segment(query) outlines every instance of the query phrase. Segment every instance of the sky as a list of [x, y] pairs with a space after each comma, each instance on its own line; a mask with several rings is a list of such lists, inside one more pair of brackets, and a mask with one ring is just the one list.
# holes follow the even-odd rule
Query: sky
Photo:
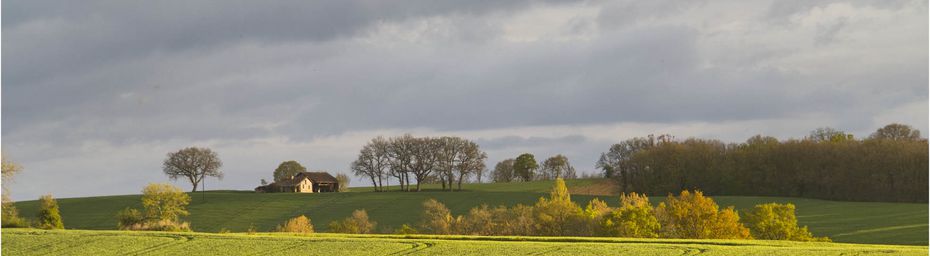
[[[928, 126], [928, 10], [927, 1], [741, 1], [344, 1], [65, 1], [19, 0], [2, 2], [2, 153], [25, 169], [3, 185], [15, 200], [30, 200], [49, 193], [59, 198], [138, 193], [149, 182], [171, 182], [187, 190], [191, 184], [170, 181], [161, 169], [166, 154], [188, 146], [210, 147], [222, 158], [224, 179], [207, 179], [206, 189], [252, 190], [283, 161], [296, 160], [310, 169], [349, 174], [349, 165], [365, 142], [378, 135], [457, 136], [476, 141], [489, 156], [487, 165], [527, 152], [541, 160], [556, 154], [566, 155], [579, 172], [594, 173], [598, 155], [620, 140], [652, 134], [671, 134], [679, 138], [715, 138], [728, 142], [741, 142], [758, 133], [783, 139], [801, 138], [817, 127], [831, 127], [864, 137], [889, 122], [911, 125], [926, 137]], [[363, 179], [354, 179], [351, 186], [367, 185]]]

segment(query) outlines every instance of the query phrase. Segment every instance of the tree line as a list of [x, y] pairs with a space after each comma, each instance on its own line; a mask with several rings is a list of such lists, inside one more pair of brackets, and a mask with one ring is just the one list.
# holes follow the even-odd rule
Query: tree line
[[567, 179], [574, 179], [578, 177], [575, 169], [571, 164], [566, 156], [559, 154], [548, 158], [541, 163], [537, 163], [533, 154], [528, 153], [524, 153], [515, 158], [511, 158], [503, 160], [497, 163], [490, 174], [493, 181], [498, 183], [511, 182], [541, 180], [553, 180], [558, 178]]
[[[400, 188], [404, 191], [420, 191], [422, 183], [441, 182], [443, 190], [461, 189], [462, 183], [472, 176], [478, 177], [479, 182], [485, 171], [485, 161], [487, 154], [481, 150], [477, 143], [463, 138], [447, 136], [439, 137], [416, 137], [408, 134], [401, 136], [388, 138], [376, 137], [363, 146], [357, 159], [351, 163], [351, 169], [357, 176], [368, 177], [376, 191], [385, 191], [384, 186], [391, 177], [399, 181]], [[416, 183], [416, 187], [411, 189], [411, 180]]]
[[597, 164], [606, 177], [616, 180], [622, 192], [665, 194], [688, 189], [700, 189], [713, 195], [743, 195], [803, 197], [836, 200], [863, 201], [928, 202], [928, 145], [917, 130], [902, 124], [890, 124], [878, 130], [865, 139], [856, 139], [850, 134], [830, 128], [818, 128], [805, 138], [780, 141], [772, 137], [757, 135], [742, 143], [724, 143], [718, 140], [691, 138], [679, 141], [668, 135], [632, 138], [611, 146], [608, 152], [603, 153]]

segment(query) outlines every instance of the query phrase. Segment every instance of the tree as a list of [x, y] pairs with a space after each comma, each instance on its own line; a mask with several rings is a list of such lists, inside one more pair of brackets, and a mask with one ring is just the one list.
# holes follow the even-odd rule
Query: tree
[[920, 131], [913, 128], [907, 125], [895, 123], [893, 123], [885, 126], [877, 130], [877, 131], [870, 135], [870, 139], [890, 140], [899, 141], [916, 141], [921, 139], [920, 135]]
[[[19, 216], [18, 210], [13, 203], [9, 196], [8, 186], [2, 186], [2, 202], [0, 202], [0, 207], [2, 207], [2, 214], [0, 214], [0, 220], [2, 220], [2, 224], [0, 226], [5, 227], [27, 227], [28, 225], [27, 221], [23, 218]], [[22, 170], [20, 166], [7, 158], [5, 155], [0, 154], [2, 159], [2, 179], [4, 183], [8, 184], [12, 178], [12, 176]]]
[[306, 172], [308, 170], [298, 162], [293, 160], [289, 160], [291, 161], [286, 161], [281, 163], [274, 171], [273, 176], [275, 183], [283, 180], [289, 179], [298, 174], [302, 172]]
[[434, 199], [428, 199], [423, 204], [423, 214], [420, 231], [430, 234], [451, 234], [454, 228], [454, 224], [455, 220], [446, 206]]
[[406, 134], [402, 136], [389, 139], [388, 144], [389, 168], [389, 175], [390, 175], [398, 179], [401, 191], [409, 191], [409, 179], [410, 169], [413, 163], [414, 153], [416, 145], [416, 138], [409, 134]]
[[538, 235], [549, 236], [581, 235], [584, 231], [579, 229], [585, 227], [581, 208], [575, 203], [571, 201], [567, 187], [562, 179], [557, 178], [553, 187], [549, 198], [541, 197], [535, 205], [534, 210], [536, 228]]
[[543, 163], [541, 169], [541, 173], [542, 179], [550, 180], [555, 178], [572, 179], [576, 178], [576, 175], [574, 167], [572, 167], [568, 160], [568, 158], [560, 154], [546, 159]]
[[633, 176], [643, 168], [636, 165], [632, 160], [633, 156], [637, 153], [655, 146], [655, 141], [653, 135], [646, 138], [638, 137], [622, 141], [617, 144], [612, 145], [608, 152], [603, 153], [596, 164], [597, 168], [602, 169], [606, 178], [614, 178], [620, 186], [622, 192], [627, 192], [631, 190]]
[[310, 219], [304, 215], [299, 216], [295, 217], [288, 220], [284, 223], [278, 226], [275, 230], [277, 232], [300, 233], [305, 234], [314, 233], [314, 227]]
[[142, 213], [136, 209], [130, 208], [128, 207], [123, 210], [117, 213], [117, 225], [118, 229], [123, 230], [131, 230], [142, 229], [138, 227], [144, 223], [145, 219]]
[[145, 209], [145, 218], [151, 220], [163, 220], [177, 222], [181, 216], [185, 216], [189, 214], [185, 207], [190, 203], [191, 198], [179, 188], [168, 184], [151, 183], [143, 189], [142, 204]]
[[513, 168], [515, 159], [507, 159], [497, 163], [492, 173], [492, 178], [493, 182], [499, 182], [497, 183], [505, 182], [509, 182], [513, 181], [514, 177], [514, 173]]
[[833, 128], [827, 127], [823, 127], [815, 129], [811, 132], [807, 139], [815, 142], [832, 142], [850, 140], [852, 139], [852, 134], [848, 134], [842, 131]]
[[799, 227], [795, 213], [795, 206], [789, 203], [785, 204], [769, 203], [756, 205], [753, 209], [747, 212], [744, 217], [744, 222], [748, 226], [753, 237], [757, 239], [777, 240], [812, 241], [816, 240], [829, 241], [829, 238], [815, 238], [808, 230], [807, 226]]
[[356, 176], [367, 176], [371, 181], [376, 191], [383, 191], [383, 184], [382, 180], [387, 177], [387, 171], [390, 165], [389, 149], [390, 145], [388, 141], [379, 136], [373, 139], [361, 149], [357, 160], [353, 161], [350, 168], [351, 168]]
[[219, 169], [223, 166], [221, 161], [215, 152], [208, 148], [189, 147], [172, 153], [168, 153], [163, 165], [163, 171], [168, 175], [171, 180], [176, 180], [180, 177], [188, 178], [193, 187], [191, 192], [196, 192], [198, 184], [203, 181], [206, 176], [216, 177], [222, 180], [223, 174]]
[[535, 173], [538, 168], [538, 165], [533, 155], [528, 153], [525, 153], [518, 156], [515, 160], [513, 166], [514, 175], [522, 179], [522, 181], [530, 181], [534, 179]]
[[349, 177], [347, 175], [340, 173], [341, 174], [337, 174], [336, 178], [338, 182], [338, 191], [340, 192], [344, 192], [348, 191], [348, 188], [350, 181]]
[[62, 229], [64, 228], [58, 205], [56, 200], [50, 195], [45, 195], [40, 198], [40, 209], [37, 216], [37, 223], [39, 228], [48, 229]]
[[714, 200], [708, 197], [704, 197], [701, 191], [691, 192], [684, 189], [678, 197], [670, 196], [655, 209], [657, 218], [661, 224], [664, 237], [673, 238], [700, 239], [751, 239], [749, 231], [739, 220], [739, 214], [731, 207], [721, 210]]
[[463, 144], [463, 150], [457, 156], [457, 164], [454, 169], [457, 175], [457, 180], [458, 190], [462, 190], [462, 183], [469, 175], [474, 174], [478, 177], [478, 182], [480, 183], [481, 172], [486, 168], [485, 160], [487, 159], [487, 154], [479, 149], [478, 144], [467, 140]]
[[409, 173], [412, 174], [417, 182], [416, 189], [417, 193], [421, 190], [421, 186], [435, 168], [439, 159], [439, 154], [436, 149], [439, 144], [439, 140], [429, 137], [425, 137], [421, 138], [414, 138], [412, 142], [412, 149], [408, 152], [412, 153], [412, 160], [408, 168]]
[[603, 234], [607, 236], [645, 238], [657, 238], [661, 227], [655, 215], [654, 210], [647, 197], [636, 193], [629, 194], [621, 194], [620, 199], [620, 207], [612, 211], [601, 223], [601, 227], [604, 232]]
[[353, 211], [352, 215], [341, 221], [332, 221], [329, 225], [329, 232], [352, 234], [369, 234], [373, 232], [377, 223], [369, 220], [368, 213], [363, 209]]

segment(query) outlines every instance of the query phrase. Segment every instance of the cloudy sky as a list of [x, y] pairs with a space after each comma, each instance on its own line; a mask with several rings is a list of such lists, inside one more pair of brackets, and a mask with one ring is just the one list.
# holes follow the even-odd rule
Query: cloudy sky
[[562, 152], [582, 171], [593, 172], [598, 154], [620, 139], [668, 132], [679, 138], [700, 137], [739, 142], [755, 134], [798, 139], [816, 127], [832, 127], [864, 136], [887, 123], [900, 122], [928, 132], [928, 7], [926, 1], [558, 1], [230, 1], [2, 1], [2, 151], [26, 169], [8, 185], [15, 200], [33, 199], [44, 193], [67, 197], [138, 193], [147, 182], [168, 182], [160, 167], [166, 153], [193, 145], [213, 148], [224, 161], [224, 180], [208, 179], [207, 189], [252, 189], [283, 160], [297, 160], [312, 169], [345, 172], [361, 146], [373, 136], [409, 133], [419, 136], [456, 135], [476, 141], [489, 155], [488, 165], [523, 152], [535, 153], [538, 159]]

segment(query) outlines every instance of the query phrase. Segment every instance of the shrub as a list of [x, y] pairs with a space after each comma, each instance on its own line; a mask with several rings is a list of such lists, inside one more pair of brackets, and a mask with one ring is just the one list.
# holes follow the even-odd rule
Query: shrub
[[278, 226], [275, 231], [278, 232], [302, 233], [306, 234], [310, 233], [314, 233], [314, 229], [310, 219], [304, 215], [300, 215], [287, 221], [283, 224]]
[[698, 191], [691, 193], [685, 189], [678, 198], [671, 195], [655, 209], [657, 218], [662, 227], [662, 233], [665, 237], [675, 238], [710, 239], [751, 239], [749, 231], [739, 220], [739, 216], [731, 206], [720, 211], [718, 205], [710, 197], [704, 197], [702, 192]]
[[605, 202], [597, 198], [595, 198], [588, 203], [583, 212], [583, 215], [586, 220], [587, 224], [587, 229], [584, 235], [589, 236], [603, 234], [604, 232], [601, 224], [605, 219], [613, 210], [612, 208], [608, 206]]
[[146, 219], [157, 220], [169, 220], [174, 222], [178, 221], [180, 216], [185, 216], [189, 214], [185, 208], [190, 202], [190, 196], [185, 193], [179, 188], [169, 184], [156, 184], [155, 183], [147, 185], [143, 190], [142, 203], [145, 209], [145, 215]]
[[127, 207], [123, 210], [117, 213], [117, 225], [118, 229], [123, 230], [131, 230], [135, 227], [140, 225], [144, 222], [144, 218], [141, 212], [135, 209]]
[[153, 221], [148, 221], [141, 224], [133, 226], [130, 230], [160, 231], [175, 232], [191, 232], [192, 230], [188, 222], [181, 222], [170, 220], [155, 220]]
[[485, 204], [471, 209], [468, 215], [463, 218], [458, 224], [455, 233], [469, 235], [496, 235], [498, 232], [497, 226], [494, 220], [492, 210]]
[[359, 234], [367, 234], [372, 233], [377, 223], [369, 220], [366, 210], [363, 209], [359, 210], [355, 210], [351, 216], [341, 221], [332, 221], [329, 225], [329, 231], [336, 233]]
[[446, 206], [434, 199], [428, 199], [423, 204], [423, 216], [420, 230], [429, 234], [451, 234], [455, 220]]
[[660, 225], [656, 217], [652, 206], [645, 195], [641, 195], [634, 193], [628, 194], [621, 194], [620, 199], [620, 208], [614, 210], [601, 222], [602, 234], [608, 236], [646, 238], [657, 238], [660, 229]]
[[351, 180], [350, 179], [346, 174], [340, 174], [337, 174], [336, 178], [338, 182], [338, 192], [348, 192], [349, 188], [348, 187]]
[[253, 235], [257, 233], [257, 231], [254, 225], [254, 223], [250, 223], [250, 225], [246, 232], [249, 235]]
[[[27, 220], [19, 216], [18, 210], [15, 206], [11, 201], [4, 200], [2, 204], [2, 216], [0, 216], [0, 223], [1, 221], [0, 227], [5, 228], [18, 228], [29, 227], [29, 224]], [[4, 194], [4, 199], [6, 199], [5, 196]]]
[[585, 226], [581, 208], [575, 203], [570, 200], [570, 195], [564, 182], [561, 178], [557, 178], [553, 189], [550, 193], [550, 198], [541, 197], [534, 207], [535, 220], [537, 235], [552, 236], [581, 235]]
[[399, 234], [403, 235], [410, 234], [418, 234], [418, 231], [412, 227], [406, 224], [402, 224], [402, 226], [394, 231], [394, 234]]
[[40, 198], [40, 209], [38, 215], [37, 214], [38, 227], [44, 229], [63, 229], [63, 223], [60, 214], [59, 208], [56, 200], [50, 195], [45, 195]]
[[757, 205], [751, 210], [745, 213], [744, 220], [745, 224], [749, 227], [752, 236], [758, 239], [777, 240], [812, 241], [829, 241], [829, 238], [815, 238], [808, 230], [807, 226], [799, 227], [795, 213], [795, 205], [789, 203], [787, 204], [768, 203]]

